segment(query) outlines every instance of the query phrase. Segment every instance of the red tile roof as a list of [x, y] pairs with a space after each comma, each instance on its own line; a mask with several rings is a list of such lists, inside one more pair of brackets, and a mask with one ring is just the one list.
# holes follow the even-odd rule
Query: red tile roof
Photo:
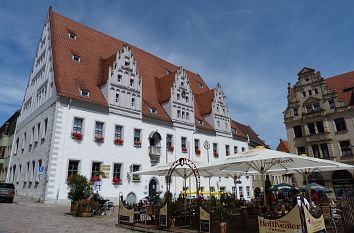
[[268, 145], [261, 139], [259, 137], [251, 127], [232, 120], [231, 123], [231, 128], [234, 129], [233, 135], [237, 137], [241, 137], [242, 138], [247, 139], [247, 134], [251, 143], [253, 143], [257, 145], [258, 146], [263, 146], [268, 147]]
[[[143, 116], [149, 117], [166, 121], [172, 120], [160, 104], [170, 99], [170, 91], [174, 81], [174, 76], [179, 67], [134, 46], [115, 38], [97, 31], [63, 16], [49, 9], [49, 15], [53, 56], [54, 76], [58, 95], [108, 107], [106, 100], [101, 91], [101, 85], [105, 83], [108, 78], [109, 66], [112, 66], [118, 50], [127, 44], [131, 49], [134, 57], [137, 62], [137, 69], [142, 80], [142, 110]], [[209, 89], [199, 74], [186, 70], [190, 86], [195, 97], [194, 107], [195, 109], [196, 126], [201, 129], [214, 130], [205, 120], [203, 116], [211, 111], [211, 103], [214, 96], [214, 90]], [[239, 132], [247, 131], [248, 135], [256, 135], [252, 129], [250, 127], [244, 126]], [[90, 94], [87, 98], [80, 96], [80, 89], [89, 90]], [[76, 62], [72, 60], [72, 55], [80, 55], [80, 62]], [[69, 31], [76, 34], [76, 39], [70, 39], [68, 35]], [[151, 108], [157, 109], [157, 113], [150, 113]], [[256, 136], [254, 140], [263, 142]], [[199, 124], [198, 121], [203, 121], [203, 124]]]
[[276, 149], [278, 151], [280, 151], [288, 153], [290, 152], [289, 149], [288, 141], [280, 139], [280, 141]]

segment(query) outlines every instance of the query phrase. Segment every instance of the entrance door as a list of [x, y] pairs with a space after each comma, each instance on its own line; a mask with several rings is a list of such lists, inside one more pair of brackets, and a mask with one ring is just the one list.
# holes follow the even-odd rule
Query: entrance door
[[149, 196], [152, 200], [156, 195], [157, 189], [157, 183], [155, 179], [151, 179], [150, 183], [149, 184]]

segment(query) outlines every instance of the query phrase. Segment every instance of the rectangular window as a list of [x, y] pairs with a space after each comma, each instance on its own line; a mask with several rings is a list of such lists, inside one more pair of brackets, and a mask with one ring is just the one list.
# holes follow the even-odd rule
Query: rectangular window
[[298, 155], [305, 154], [306, 154], [305, 147], [297, 147], [297, 151]]
[[293, 127], [294, 133], [295, 138], [299, 138], [302, 137], [302, 130], [301, 125], [298, 125]]
[[167, 134], [166, 139], [166, 146], [169, 151], [173, 151], [171, 150], [173, 146], [173, 140], [172, 142], [173, 138], [173, 135]]
[[313, 122], [309, 122], [311, 123], [308, 123], [308, 127], [310, 135], [312, 135], [316, 134], [315, 125]]
[[230, 146], [229, 145], [225, 145], [226, 156], [229, 156], [230, 154]]
[[200, 140], [198, 139], [194, 139], [194, 146], [196, 151], [199, 150], [200, 150]]
[[241, 148], [243, 153], [244, 151], [245, 153], [246, 148], [244, 147]]
[[313, 108], [315, 112], [320, 111], [320, 104], [319, 103], [315, 103], [314, 105], [313, 103]]
[[99, 180], [100, 170], [101, 162], [93, 162], [92, 164], [91, 179], [92, 181], [96, 181]]
[[323, 158], [325, 159], [329, 159], [329, 154], [328, 147], [327, 143], [322, 144], [320, 145], [322, 153]]
[[313, 106], [310, 104], [311, 105], [306, 105], [306, 112], [308, 113], [312, 111], [313, 110]]
[[330, 109], [334, 109], [335, 107], [335, 103], [333, 99], [329, 99], [331, 100], [328, 100], [328, 104]]
[[[119, 178], [117, 179], [121, 180], [121, 170], [122, 164], [120, 163], [114, 163], [113, 168], [113, 179], [115, 178]], [[120, 183], [122, 182], [117, 182]]]
[[215, 192], [215, 187], [211, 186], [210, 188], [210, 192]]
[[323, 133], [324, 131], [324, 126], [322, 121], [316, 121], [316, 125], [318, 133]]
[[177, 117], [180, 118], [181, 116], [181, 111], [179, 110], [177, 110]]
[[115, 100], [116, 103], [119, 103], [119, 93], [116, 93]]
[[250, 186], [246, 186], [246, 193], [247, 197], [251, 197]]
[[351, 156], [353, 155], [352, 153], [352, 149], [350, 143], [350, 141], [348, 140], [344, 141], [340, 141], [339, 143], [340, 143], [341, 152], [343, 157], [347, 156]]
[[218, 151], [218, 144], [217, 143], [213, 143], [213, 151], [214, 157], [218, 157], [219, 156]]
[[312, 149], [313, 155], [315, 158], [320, 158], [320, 153], [319, 146], [317, 145], [312, 145]]
[[187, 152], [187, 138], [185, 137], [181, 137], [181, 144], [182, 152], [185, 153]]
[[238, 146], [234, 146], [234, 152], [235, 154], [238, 153]]
[[131, 101], [131, 106], [134, 107], [135, 107], [135, 98], [132, 98]]
[[[132, 172], [135, 172], [140, 170], [140, 165], [133, 164], [132, 167]], [[136, 182], [140, 181], [140, 175], [133, 174], [133, 181]]]
[[73, 128], [73, 132], [79, 133], [83, 133], [82, 132], [83, 119], [81, 118], [75, 117], [74, 120]]
[[78, 174], [79, 162], [80, 161], [74, 160], [69, 160], [68, 170], [67, 175], [67, 177], [70, 177], [74, 175]]
[[117, 125], [115, 127], [115, 139], [123, 139], [123, 126]]
[[133, 87], [134, 85], [134, 79], [130, 79], [130, 86]]
[[43, 133], [45, 139], [45, 137], [46, 137], [48, 125], [48, 119], [47, 117], [44, 121], [44, 135]]
[[344, 118], [336, 118], [338, 119], [334, 119], [335, 124], [336, 128], [337, 133], [339, 131], [343, 131], [347, 130], [346, 125]]
[[224, 186], [220, 186], [219, 189], [220, 192], [225, 192], [226, 191], [226, 187]]
[[316, 94], [318, 94], [318, 89], [316, 87], [314, 90], [315, 95]]
[[134, 129], [134, 146], [141, 146], [141, 130], [139, 129]]
[[95, 126], [95, 137], [98, 137], [103, 136], [103, 130], [104, 124], [105, 123], [101, 122], [96, 121]]
[[243, 196], [243, 186], [239, 186], [239, 193], [240, 197], [242, 193]]
[[37, 140], [38, 140], [40, 136], [40, 131], [41, 125], [39, 122], [37, 125]]
[[298, 116], [299, 115], [298, 112], [298, 108], [293, 108], [294, 116]]

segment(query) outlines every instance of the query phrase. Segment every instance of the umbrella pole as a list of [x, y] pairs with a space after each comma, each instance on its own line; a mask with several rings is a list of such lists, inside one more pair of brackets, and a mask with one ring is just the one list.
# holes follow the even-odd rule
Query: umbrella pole
[[211, 177], [208, 177], [209, 181], [209, 197], [211, 197]]
[[267, 201], [266, 203], [267, 197], [266, 196], [265, 181], [265, 177], [263, 172], [261, 176], [262, 176], [263, 191], [264, 205], [266, 208], [267, 206]]

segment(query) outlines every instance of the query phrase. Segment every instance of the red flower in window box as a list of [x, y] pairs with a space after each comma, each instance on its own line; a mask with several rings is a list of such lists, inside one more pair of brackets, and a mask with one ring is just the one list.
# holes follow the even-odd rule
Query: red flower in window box
[[201, 153], [200, 149], [195, 149], [195, 153], [196, 155], [200, 155]]
[[121, 183], [121, 179], [117, 177], [114, 177], [113, 180], [112, 180], [114, 185], [122, 184]]
[[219, 157], [219, 156], [218, 152], [214, 152], [213, 155], [214, 153], [214, 157]]
[[168, 146], [167, 149], [168, 151], [173, 152], [174, 151], [174, 147], [172, 146]]
[[102, 136], [95, 136], [95, 141], [100, 143], [104, 142], [104, 137]]
[[84, 135], [80, 132], [72, 132], [72, 138], [76, 140], [82, 140], [83, 136]]
[[185, 153], [187, 152], [187, 148], [186, 147], [182, 147], [182, 152]]
[[115, 138], [114, 140], [114, 144], [119, 145], [123, 145], [124, 141], [123, 139], [119, 138]]
[[66, 183], [70, 183], [72, 178], [72, 176], [68, 176], [66, 181], [68, 182]]
[[91, 179], [92, 184], [93, 183], [97, 181], [101, 181], [100, 180], [99, 176], [92, 176]]
[[141, 141], [134, 141], [134, 145], [137, 146], [141, 146]]

